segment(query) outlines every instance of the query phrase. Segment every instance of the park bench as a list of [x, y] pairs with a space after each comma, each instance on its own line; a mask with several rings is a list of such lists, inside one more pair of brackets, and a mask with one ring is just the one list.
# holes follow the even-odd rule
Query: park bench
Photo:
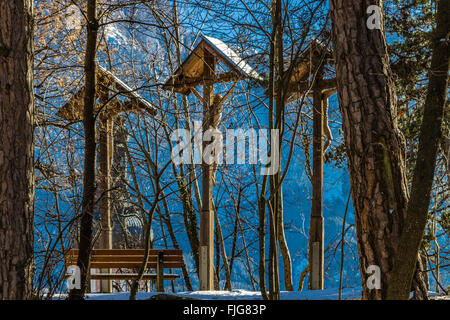
[[[145, 249], [93, 249], [91, 253], [91, 260], [90, 269], [133, 269], [140, 268], [143, 262]], [[148, 259], [147, 268], [156, 269], [156, 273], [144, 273], [142, 280], [149, 280], [156, 281], [157, 291], [164, 292], [164, 280], [176, 280], [180, 276], [172, 273], [164, 274], [164, 269], [169, 269], [182, 268], [183, 260], [182, 250], [174, 249], [150, 249]], [[121, 273], [116, 272], [112, 273], [89, 273], [90, 280], [133, 280], [137, 278], [138, 273]], [[71, 249], [65, 256], [65, 262], [66, 268], [71, 265], [77, 265], [79, 249]]]

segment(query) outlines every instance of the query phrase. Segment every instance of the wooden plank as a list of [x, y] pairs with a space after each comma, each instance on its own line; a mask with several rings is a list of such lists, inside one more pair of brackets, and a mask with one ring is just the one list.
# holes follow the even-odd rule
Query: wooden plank
[[[202, 208], [200, 218], [200, 255], [199, 278], [200, 290], [205, 291], [214, 290], [213, 266], [214, 260], [214, 214], [212, 202], [212, 166], [203, 161], [202, 166]], [[208, 118], [214, 103], [214, 85], [213, 81], [206, 81], [203, 87], [203, 97], [204, 101], [203, 110], [203, 130], [209, 129], [205, 126], [209, 125], [206, 120]], [[204, 63], [204, 77], [207, 79], [212, 79], [216, 72], [216, 58], [207, 50], [205, 50]], [[205, 149], [208, 143], [204, 141], [203, 148]]]
[[312, 250], [312, 254], [311, 281], [311, 289], [314, 290], [320, 290], [320, 243], [318, 242], [313, 242]]
[[[289, 84], [288, 91], [290, 93], [294, 92], [297, 93], [302, 93], [313, 87], [312, 85], [306, 81], [301, 81], [303, 82], [292, 82]], [[331, 79], [323, 79], [320, 81], [320, 85], [319, 90], [324, 90], [336, 88], [337, 84], [335, 78]]]
[[[100, 255], [96, 255], [91, 257], [91, 262], [142, 262], [144, 257], [142, 256], [117, 256], [119, 255], [111, 256], [104, 255], [98, 256]], [[164, 256], [164, 262], [182, 262], [184, 257], [180, 256]], [[149, 256], [148, 258], [148, 262], [157, 262], [157, 256]], [[79, 256], [72, 256], [67, 260], [73, 261], [77, 261], [78, 257]]]
[[[107, 268], [122, 268], [127, 269], [134, 268], [138, 268], [141, 266], [141, 262], [138, 263], [134, 262], [94, 262], [89, 266], [92, 268], [100, 268], [98, 269]], [[165, 263], [165, 267], [168, 268], [180, 268], [182, 267], [182, 263], [178, 262], [168, 262], [170, 263]], [[156, 268], [157, 265], [156, 262], [149, 262], [151, 263], [147, 263], [147, 268]]]
[[[92, 251], [92, 255], [144, 255], [145, 251], [144, 249], [93, 249]], [[157, 255], [159, 251], [163, 251], [165, 256], [166, 255], [182, 255], [182, 250], [178, 249], [153, 249], [149, 250], [149, 255]], [[77, 249], [72, 249], [68, 251], [67, 255], [72, 255], [70, 254], [78, 255], [79, 250]]]
[[324, 280], [323, 263], [324, 232], [323, 225], [323, 150], [323, 138], [324, 134], [323, 125], [323, 112], [322, 89], [321, 84], [323, 80], [324, 70], [324, 66], [320, 65], [316, 73], [316, 77], [314, 81], [313, 90], [313, 163], [312, 190], [311, 216], [310, 223], [309, 247], [313, 249], [313, 254], [309, 258], [309, 263], [311, 267], [310, 274], [311, 274], [309, 286], [312, 290], [319, 290], [323, 289], [323, 278]]
[[186, 92], [190, 92], [187, 89], [196, 87], [203, 84], [206, 81], [212, 81], [215, 83], [222, 83], [233, 82], [238, 81], [243, 79], [243, 76], [239, 74], [234, 71], [230, 72], [224, 72], [216, 75], [212, 78], [208, 79], [204, 76], [193, 78], [187, 77], [183, 77], [182, 81], [178, 81], [178, 78], [173, 84], [169, 84], [165, 85], [165, 89], [169, 89], [173, 88], [175, 92], [183, 93]]
[[[132, 281], [136, 279], [138, 275], [139, 274], [133, 273], [124, 273], [120, 274], [91, 274], [90, 277], [91, 280], [125, 280]], [[163, 274], [164, 280], [175, 280], [181, 277], [179, 276], [181, 275], [176, 274]], [[142, 280], [156, 280], [157, 275], [155, 274], [144, 274]], [[66, 278], [71, 275], [65, 275]]]

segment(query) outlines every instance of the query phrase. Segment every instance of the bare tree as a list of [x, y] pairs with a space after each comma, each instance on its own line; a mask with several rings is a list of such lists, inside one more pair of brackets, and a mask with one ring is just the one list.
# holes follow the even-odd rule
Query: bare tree
[[83, 194], [80, 231], [80, 240], [79, 253], [77, 265], [79, 266], [81, 274], [81, 289], [72, 289], [68, 298], [72, 300], [83, 299], [87, 288], [90, 260], [90, 255], [93, 243], [93, 221], [95, 197], [95, 180], [96, 174], [95, 170], [96, 160], [96, 129], [95, 125], [96, 121], [94, 110], [96, 90], [96, 67], [97, 39], [99, 24], [97, 16], [97, 0], [89, 0], [87, 4], [87, 38], [85, 60], [85, 90], [83, 114], [83, 119], [85, 138], [84, 171], [83, 178]]
[[420, 132], [418, 155], [413, 177], [411, 195], [408, 205], [406, 220], [402, 233], [395, 258], [392, 274], [389, 284], [387, 296], [388, 299], [408, 299], [410, 290], [425, 229], [428, 219], [428, 209], [430, 204], [432, 187], [434, 178], [439, 145], [443, 131], [444, 113], [447, 97], [448, 76], [450, 51], [448, 35], [450, 31], [450, 1], [440, 0], [437, 5], [437, 25], [433, 37], [433, 52], [429, 74], [428, 91], [424, 107], [424, 114]]

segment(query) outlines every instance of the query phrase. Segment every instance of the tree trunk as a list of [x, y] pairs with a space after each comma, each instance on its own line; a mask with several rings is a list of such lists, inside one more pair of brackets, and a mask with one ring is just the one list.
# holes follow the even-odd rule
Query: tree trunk
[[[196, 215], [191, 194], [189, 193], [184, 177], [184, 173], [182, 165], [180, 168], [181, 173], [178, 173], [175, 165], [172, 161], [172, 169], [180, 194], [180, 199], [182, 203], [183, 209], [183, 214], [182, 214], [187, 237], [191, 248], [191, 252], [194, 263], [195, 270], [197, 274], [199, 274], [199, 244], [197, 216]], [[164, 128], [166, 137], [170, 140], [170, 135], [167, 129], [168, 128]]]
[[[169, 235], [171, 239], [174, 248], [176, 249], [180, 249], [180, 247], [177, 239], [172, 225], [169, 207], [167, 200], [167, 199], [162, 191], [162, 198], [165, 215], [163, 216], [163, 220], [167, 227]], [[188, 291], [193, 291], [189, 273], [185, 262], [183, 258], [181, 270], [182, 268], [182, 271], [184, 280]]]
[[[269, 221], [269, 239], [268, 262], [268, 279], [269, 299], [273, 300], [277, 300], [277, 287], [279, 287], [278, 268], [278, 251], [277, 249], [278, 245], [276, 229], [276, 223], [275, 212], [276, 208], [275, 201], [276, 197], [273, 194], [276, 183], [273, 176], [269, 176], [270, 195], [271, 199], [266, 202], [268, 207]], [[275, 20], [275, 16], [273, 13], [272, 37], [270, 47], [270, 63], [269, 86], [269, 129], [275, 129], [274, 116], [275, 109], [275, 65], [276, 61], [275, 42], [276, 35]], [[273, 0], [272, 3], [272, 12], [275, 12], [275, 1]], [[278, 148], [278, 146], [273, 146], [271, 143], [270, 148], [270, 152], [273, 152], [273, 148]]]
[[[279, 247], [283, 262], [283, 269], [285, 290], [293, 292], [292, 267], [291, 259], [284, 231], [283, 208], [283, 201], [281, 179], [281, 148], [283, 137], [284, 128], [285, 94], [286, 90], [284, 82], [284, 64], [283, 29], [282, 0], [275, 0], [275, 13], [273, 25], [275, 32], [275, 80], [276, 102], [275, 129], [279, 130], [279, 137], [278, 151], [280, 155], [278, 165], [279, 171], [273, 177], [274, 184], [273, 187], [276, 187], [274, 198], [275, 205], [274, 208], [275, 212], [276, 234], [276, 242]], [[278, 256], [275, 258], [278, 261]], [[278, 262], [276, 268], [278, 269]], [[278, 247], [276, 251], [278, 252]]]
[[[355, 221], [362, 281], [363, 299], [385, 299], [403, 224], [405, 219], [408, 196], [405, 162], [405, 142], [397, 125], [396, 94], [389, 63], [382, 20], [380, 29], [368, 29], [366, 25], [367, 18], [366, 9], [371, 5], [382, 7], [382, 1], [364, 0], [330, 0], [332, 31], [336, 69], [339, 105], [342, 115], [344, 135], [352, 188], [352, 197], [355, 210]], [[380, 286], [373, 287], [368, 279], [367, 268], [373, 265], [380, 268]]]
[[280, 206], [279, 213], [277, 218], [278, 230], [278, 239], [280, 248], [280, 252], [283, 260], [283, 266], [285, 289], [287, 291], [293, 291], [292, 266], [291, 258], [288, 246], [287, 247], [287, 242], [284, 229], [284, 225], [283, 212], [284, 214], [283, 205], [283, 197], [282, 188], [280, 185], [279, 192], [279, 208]]
[[[232, 290], [231, 277], [231, 273], [226, 252], [226, 250], [222, 231], [220, 222], [215, 207], [214, 208], [214, 215], [216, 231], [216, 237], [218, 242], [216, 245], [218, 251], [219, 249], [219, 257], [221, 257], [222, 258], [225, 271], [226, 280], [225, 289], [230, 291]], [[216, 271], [219, 277], [218, 267], [216, 267]]]
[[32, 295], [32, 283], [34, 270], [33, 251], [33, 202], [34, 192], [33, 169], [33, 116], [34, 112], [33, 99], [33, 16], [31, 0], [0, 1], [0, 300], [13, 299], [30, 299]]
[[[148, 214], [147, 224], [144, 226], [145, 230], [144, 241], [144, 255], [142, 263], [139, 268], [137, 277], [132, 283], [130, 293], [129, 300], [135, 300], [139, 289], [139, 285], [142, 280], [144, 274], [147, 267], [149, 255], [149, 251], [151, 248], [151, 235], [153, 216], [158, 204], [161, 191], [158, 183], [156, 184], [157, 188], [154, 201], [150, 210]], [[158, 174], [158, 182], [159, 182], [160, 177]]]
[[94, 107], [96, 91], [96, 50], [98, 29], [97, 10], [97, 0], [89, 0], [87, 4], [87, 17], [88, 21], [87, 28], [87, 40], [85, 58], [85, 92], [84, 101], [83, 120], [85, 139], [84, 168], [83, 179], [83, 192], [80, 234], [79, 256], [77, 264], [80, 269], [81, 281], [81, 288], [71, 290], [69, 297], [70, 300], [76, 300], [83, 299], [87, 288], [89, 275], [90, 255], [92, 247], [93, 233], [93, 217], [95, 194], [96, 140]]
[[[266, 207], [265, 198], [267, 182], [267, 176], [263, 177], [262, 187], [258, 201], [258, 215], [259, 219], [258, 230], [259, 255], [259, 286], [262, 297], [265, 301], [269, 299], [266, 288], [265, 274], [265, 205]], [[236, 228], [235, 231], [236, 234]]]
[[420, 131], [418, 154], [413, 176], [411, 196], [407, 211], [407, 219], [403, 228], [391, 278], [389, 282], [388, 299], [408, 299], [414, 273], [416, 269], [417, 260], [428, 217], [428, 212], [439, 144], [442, 134], [442, 127], [444, 116], [444, 108], [446, 104], [449, 65], [450, 43], [448, 36], [450, 29], [450, 2], [446, 0], [440, 0], [438, 4], [437, 19], [437, 26], [434, 33], [433, 42], [433, 53], [429, 75], [428, 92], [425, 102], [423, 120]]

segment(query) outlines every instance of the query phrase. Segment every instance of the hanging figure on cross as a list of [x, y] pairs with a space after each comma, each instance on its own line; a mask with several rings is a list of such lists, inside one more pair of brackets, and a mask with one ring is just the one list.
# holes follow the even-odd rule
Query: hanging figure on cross
[[[214, 97], [213, 103], [208, 110], [203, 121], [203, 130], [218, 130], [222, 118], [223, 106], [228, 98], [230, 97], [233, 92], [236, 85], [236, 81], [232, 86], [227, 92], [223, 98], [221, 94], [216, 94]], [[217, 161], [214, 161], [212, 165], [211, 172], [211, 177], [212, 185], [215, 186], [216, 182]], [[193, 89], [192, 91], [199, 100], [203, 102], [204, 99], [197, 90]], [[216, 156], [214, 150], [212, 156], [214, 157]], [[214, 142], [215, 137], [212, 137]]]

